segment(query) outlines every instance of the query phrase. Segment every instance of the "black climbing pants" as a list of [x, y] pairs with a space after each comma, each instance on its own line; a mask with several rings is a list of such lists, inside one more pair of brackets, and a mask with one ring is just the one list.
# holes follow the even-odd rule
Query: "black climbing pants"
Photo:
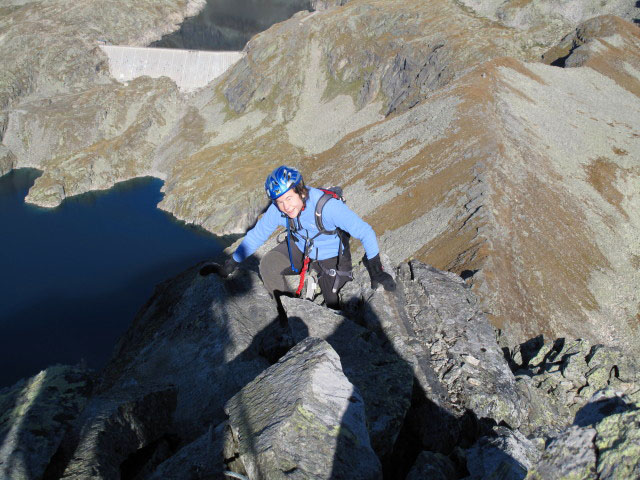
[[[283, 293], [294, 293], [287, 284], [284, 276], [299, 274], [292, 270], [287, 247], [287, 240], [279, 244], [265, 255], [261, 260], [259, 269], [264, 285], [275, 299], [278, 292]], [[337, 269], [338, 256], [323, 260], [311, 261], [309, 267], [318, 273], [318, 281], [326, 306], [333, 309], [339, 309], [339, 299], [338, 294], [332, 291], [335, 279], [336, 278], [322, 273], [322, 270]], [[291, 249], [293, 264], [298, 271], [302, 270], [304, 253], [291, 241]], [[341, 278], [337, 291], [346, 283], [346, 278]]]

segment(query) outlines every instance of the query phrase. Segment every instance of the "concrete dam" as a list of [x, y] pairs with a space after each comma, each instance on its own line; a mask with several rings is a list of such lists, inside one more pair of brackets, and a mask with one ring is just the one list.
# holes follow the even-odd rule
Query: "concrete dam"
[[125, 82], [137, 77], [145, 75], [156, 78], [163, 76], [173, 79], [181, 90], [187, 92], [203, 87], [222, 74], [245, 55], [242, 51], [206, 51], [184, 50], [164, 48], [153, 48], [106, 45], [99, 45], [108, 57], [109, 67], [112, 77], [121, 82]]

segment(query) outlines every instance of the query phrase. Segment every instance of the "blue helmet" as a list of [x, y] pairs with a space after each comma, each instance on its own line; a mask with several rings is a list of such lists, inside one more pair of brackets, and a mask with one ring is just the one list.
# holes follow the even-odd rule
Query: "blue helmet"
[[285, 193], [291, 188], [295, 187], [302, 182], [302, 176], [300, 172], [294, 168], [282, 165], [269, 174], [265, 182], [265, 189], [270, 199], [274, 201]]

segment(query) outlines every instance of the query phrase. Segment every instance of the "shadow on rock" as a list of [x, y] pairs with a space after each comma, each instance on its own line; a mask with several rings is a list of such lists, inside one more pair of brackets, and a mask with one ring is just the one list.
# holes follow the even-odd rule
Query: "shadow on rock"
[[577, 412], [573, 424], [580, 427], [585, 427], [594, 426], [606, 418], [612, 415], [622, 414], [626, 412], [635, 411], [639, 409], [636, 404], [630, 403], [620, 396], [614, 395], [607, 395], [605, 390], [599, 392], [586, 404]]
[[[225, 420], [224, 403], [270, 364], [260, 353], [264, 335], [258, 335], [262, 331], [274, 332], [279, 319], [276, 307], [254, 272], [241, 270], [226, 282], [214, 275], [203, 277], [198, 274], [199, 265], [156, 287], [153, 295], [141, 309], [129, 329], [118, 342], [111, 360], [102, 373], [99, 385], [74, 430], [64, 443], [63, 455], [59, 455], [56, 471], [63, 471], [63, 479], [84, 478], [89, 470], [106, 474], [117, 471], [122, 478], [131, 478], [153, 470], [157, 465], [175, 452], [176, 446], [187, 445], [207, 432], [211, 425], [217, 425]], [[144, 414], [152, 397], [162, 408], [153, 415]], [[123, 414], [128, 408], [133, 414]], [[163, 419], [159, 427], [156, 419]]]
[[25, 478], [42, 478], [51, 459], [74, 420], [85, 406], [92, 387], [93, 379], [91, 373], [82, 367], [52, 366], [32, 377], [21, 381], [12, 387], [0, 390], [0, 478], [12, 479]]

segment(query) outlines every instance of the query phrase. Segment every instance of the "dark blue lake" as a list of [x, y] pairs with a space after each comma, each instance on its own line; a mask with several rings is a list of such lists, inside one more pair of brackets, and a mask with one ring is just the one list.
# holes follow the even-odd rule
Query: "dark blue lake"
[[39, 171], [21, 168], [0, 178], [0, 387], [8, 385], [23, 377], [32, 375], [53, 363], [74, 364], [83, 360], [91, 367], [99, 368], [106, 363], [118, 338], [127, 328], [137, 311], [152, 294], [154, 286], [200, 261], [214, 257], [222, 250], [216, 237], [202, 230], [177, 221], [155, 207], [162, 197], [160, 179], [146, 178], [124, 182], [105, 192], [94, 192], [67, 199], [56, 209], [44, 209], [25, 204], [23, 200]]
[[185, 19], [180, 28], [176, 32], [166, 35], [149, 46], [156, 47], [201, 50], [242, 50], [251, 37], [258, 33], [267, 29], [272, 25], [290, 18], [294, 14], [302, 10], [311, 10], [311, 0], [207, 0], [205, 7], [198, 15]]

